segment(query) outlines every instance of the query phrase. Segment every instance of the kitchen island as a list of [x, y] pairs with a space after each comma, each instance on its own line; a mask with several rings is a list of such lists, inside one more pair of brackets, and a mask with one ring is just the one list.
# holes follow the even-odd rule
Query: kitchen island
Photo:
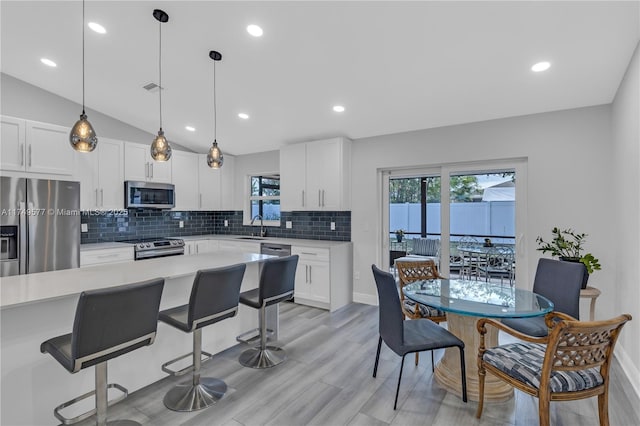
[[[243, 263], [247, 265], [241, 292], [256, 287], [258, 282], [259, 263], [272, 256], [249, 253], [226, 253], [218, 251], [199, 255], [166, 257], [135, 262], [127, 262], [2, 278], [0, 286], [1, 344], [1, 424], [14, 425], [41, 425], [56, 424], [52, 408], [64, 402], [94, 388], [94, 368], [88, 368], [71, 375], [51, 357], [40, 353], [40, 344], [47, 339], [71, 332], [78, 298], [82, 291], [115, 286], [161, 277], [166, 278], [160, 309], [165, 309], [188, 302], [192, 282], [197, 270]], [[191, 336], [159, 322], [157, 338], [154, 344], [109, 361], [108, 383], [119, 383], [132, 392], [165, 377], [159, 366], [165, 362], [190, 351], [192, 346]], [[205, 328], [202, 335], [203, 349], [213, 354], [237, 344], [234, 337], [258, 325], [257, 310], [240, 305], [238, 316]], [[277, 304], [268, 318], [270, 328], [277, 328]]]

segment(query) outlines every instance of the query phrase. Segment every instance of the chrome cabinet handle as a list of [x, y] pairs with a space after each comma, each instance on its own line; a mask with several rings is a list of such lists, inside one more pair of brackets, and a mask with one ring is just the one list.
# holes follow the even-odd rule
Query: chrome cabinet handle
[[30, 143], [29, 148], [29, 155], [28, 166], [31, 167], [32, 165], [32, 146]]
[[301, 252], [301, 254], [306, 255], [311, 255], [315, 256], [319, 255], [317, 253], [309, 252]]
[[305, 192], [306, 191], [302, 190], [302, 202], [301, 204], [303, 208], [305, 204]]
[[96, 187], [95, 192], [95, 206], [97, 207], [99, 206], [98, 199], [98, 190]]
[[149, 164], [147, 161], [145, 164], [145, 176], [146, 178], [149, 177]]
[[150, 163], [150, 174], [151, 176], [149, 177], [153, 178], [154, 176], [154, 167], [153, 163]]
[[320, 208], [321, 204], [321, 190], [318, 190], [318, 205]]
[[325, 204], [325, 190], [322, 190], [322, 205], [324, 208]]
[[24, 145], [22, 142], [20, 145], [20, 165], [23, 166], [25, 161], [25, 158]]
[[309, 282], [308, 277], [308, 265], [305, 265], [305, 283], [308, 283]]
[[199, 196], [199, 208], [202, 208], [202, 193], [200, 193]]
[[313, 266], [309, 265], [309, 282], [311, 285], [312, 281], [312, 267]]
[[100, 200], [100, 206], [103, 207], [104, 205], [103, 200], [104, 202], [104, 196], [103, 198], [104, 192], [102, 188], [100, 190], [101, 197], [100, 195], [101, 202]]

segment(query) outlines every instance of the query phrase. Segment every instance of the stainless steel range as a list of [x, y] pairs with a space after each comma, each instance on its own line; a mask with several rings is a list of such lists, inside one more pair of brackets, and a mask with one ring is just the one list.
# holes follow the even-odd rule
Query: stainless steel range
[[143, 238], [139, 239], [120, 241], [134, 244], [134, 259], [139, 260], [184, 254], [184, 240], [176, 238]]

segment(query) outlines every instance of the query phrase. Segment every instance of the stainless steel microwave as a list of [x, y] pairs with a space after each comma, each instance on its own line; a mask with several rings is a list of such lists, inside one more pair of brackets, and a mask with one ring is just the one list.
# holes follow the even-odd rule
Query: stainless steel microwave
[[175, 186], [172, 184], [157, 183], [136, 181], [125, 181], [125, 208], [139, 208], [162, 209], [170, 209], [175, 207]]

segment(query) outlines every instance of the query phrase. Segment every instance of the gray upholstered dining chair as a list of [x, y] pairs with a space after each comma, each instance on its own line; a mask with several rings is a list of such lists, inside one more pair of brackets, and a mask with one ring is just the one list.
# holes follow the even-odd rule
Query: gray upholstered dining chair
[[[581, 263], [567, 262], [550, 259], [543, 258], [539, 259], [534, 281], [533, 292], [545, 297], [554, 303], [554, 311], [567, 314], [574, 318], [579, 320], [579, 302], [580, 292], [585, 271], [584, 267]], [[502, 323], [520, 332], [531, 336], [542, 337], [548, 335], [548, 328], [543, 317], [534, 317], [532, 318], [504, 318]]]
[[395, 397], [394, 410], [396, 409], [405, 356], [411, 353], [451, 347], [458, 347], [461, 361], [461, 390], [463, 402], [467, 402], [466, 376], [464, 354], [464, 343], [454, 335], [442, 327], [427, 319], [404, 320], [397, 288], [393, 275], [385, 272], [372, 265], [373, 274], [376, 283], [379, 301], [379, 338], [373, 374], [374, 379], [376, 377], [382, 342], [384, 341], [389, 348], [398, 355], [402, 357], [401, 365]]

